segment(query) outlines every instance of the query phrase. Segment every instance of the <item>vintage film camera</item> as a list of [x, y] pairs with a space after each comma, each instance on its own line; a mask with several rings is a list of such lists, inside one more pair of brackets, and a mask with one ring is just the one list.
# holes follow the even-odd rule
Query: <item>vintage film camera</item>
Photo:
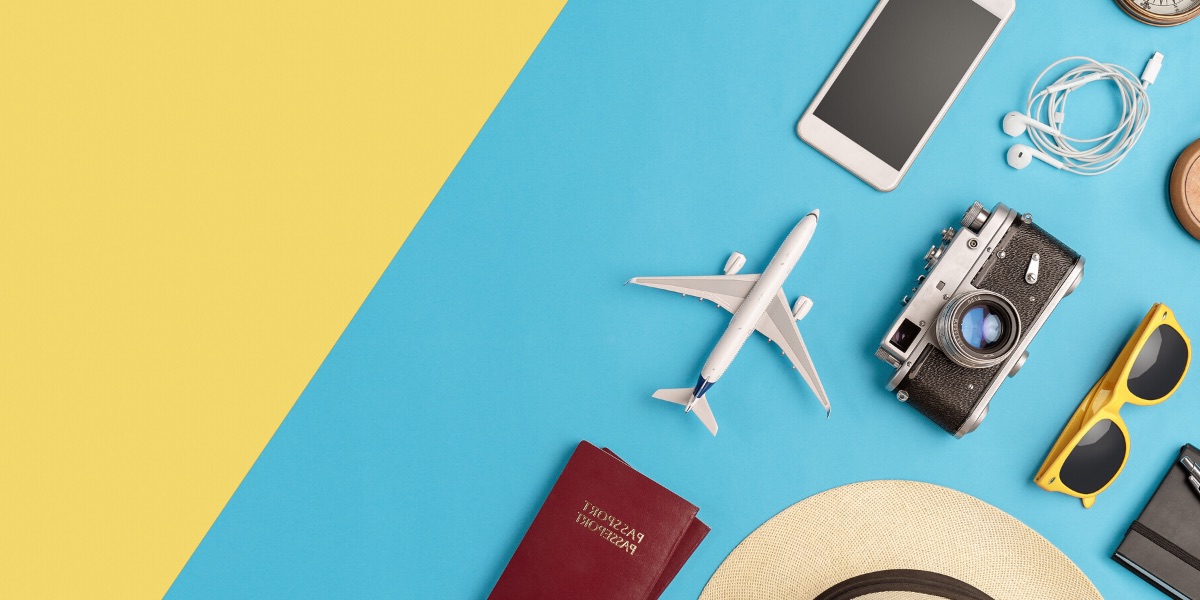
[[940, 246], [933, 246], [926, 255], [925, 273], [919, 276], [911, 295], [903, 297], [904, 310], [885, 335], [876, 356], [897, 369], [886, 387], [952, 435], [960, 437], [976, 429], [987, 413], [990, 401], [1006, 376], [1016, 375], [1028, 357], [1027, 347], [1059, 302], [1076, 288], [1082, 278], [1084, 259], [1033, 223], [1030, 214], [1021, 215], [999, 203], [989, 212], [976, 201], [963, 217], [961, 230], [943, 229]]

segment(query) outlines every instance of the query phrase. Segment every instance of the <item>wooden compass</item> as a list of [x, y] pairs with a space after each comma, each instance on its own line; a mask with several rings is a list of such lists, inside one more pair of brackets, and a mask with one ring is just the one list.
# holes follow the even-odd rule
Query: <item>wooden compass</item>
[[1200, 240], [1200, 140], [1197, 140], [1184, 150], [1177, 161], [1172, 172], [1170, 182], [1170, 197], [1175, 214], [1185, 229], [1194, 237]]
[[1200, 0], [1114, 0], [1128, 14], [1138, 20], [1151, 25], [1164, 27], [1178, 25], [1196, 18], [1200, 13]]

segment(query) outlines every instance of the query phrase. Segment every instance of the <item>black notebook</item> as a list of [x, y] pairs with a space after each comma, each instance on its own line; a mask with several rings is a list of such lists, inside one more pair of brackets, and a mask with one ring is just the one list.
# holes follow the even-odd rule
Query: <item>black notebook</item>
[[[1112, 558], [1171, 597], [1187, 600], [1200, 600], [1200, 496], [1188, 481], [1188, 472], [1177, 460], [1172, 465], [1149, 502], [1131, 526]], [[1189, 443], [1181, 449], [1179, 457], [1189, 456], [1200, 465], [1200, 451]]]

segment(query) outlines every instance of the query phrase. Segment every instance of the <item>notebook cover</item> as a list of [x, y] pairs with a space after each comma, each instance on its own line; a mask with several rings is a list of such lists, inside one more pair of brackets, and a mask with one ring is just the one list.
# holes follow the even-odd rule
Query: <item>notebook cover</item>
[[[1187, 472], [1176, 460], [1172, 465], [1143, 511], [1131, 526], [1112, 558], [1171, 597], [1183, 599], [1200, 599], [1200, 526], [1200, 497], [1187, 481]], [[1200, 465], [1200, 451], [1188, 443], [1181, 449], [1179, 457], [1189, 456]]]
[[697, 508], [608, 453], [585, 441], [579, 444], [517, 548], [489, 597], [495, 600], [537, 598], [650, 598], [697, 515]]

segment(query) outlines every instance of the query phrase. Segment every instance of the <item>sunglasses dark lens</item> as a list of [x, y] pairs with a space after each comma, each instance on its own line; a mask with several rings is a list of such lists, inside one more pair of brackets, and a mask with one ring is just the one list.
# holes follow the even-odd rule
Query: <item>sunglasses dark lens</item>
[[1070, 489], [1081, 494], [1091, 494], [1097, 492], [1112, 480], [1120, 469], [1124, 461], [1127, 445], [1123, 431], [1111, 420], [1106, 419], [1097, 422], [1084, 436], [1080, 442], [1069, 454], [1060, 471], [1061, 482]]
[[1138, 397], [1147, 400], [1156, 400], [1164, 397], [1174, 389], [1184, 374], [1189, 359], [1187, 344], [1179, 333], [1172, 326], [1160, 325], [1151, 335], [1138, 355], [1130, 372], [1128, 383], [1129, 390]]

